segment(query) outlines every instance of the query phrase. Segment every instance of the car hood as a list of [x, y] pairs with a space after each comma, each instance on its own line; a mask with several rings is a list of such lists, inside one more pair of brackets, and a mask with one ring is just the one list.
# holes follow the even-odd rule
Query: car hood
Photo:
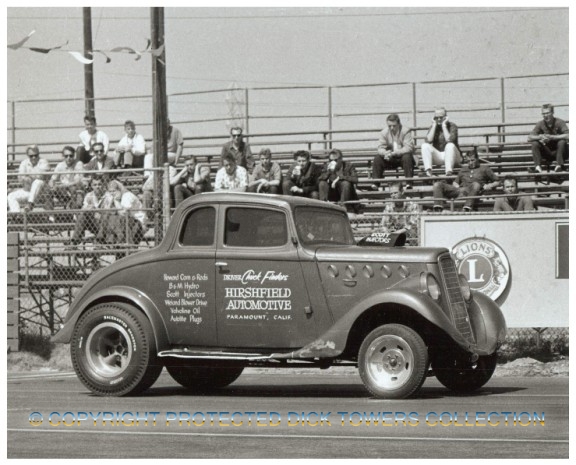
[[337, 262], [345, 261], [358, 262], [398, 262], [404, 263], [408, 262], [429, 263], [437, 262], [438, 256], [449, 251], [445, 248], [405, 247], [396, 247], [390, 248], [384, 247], [346, 246], [336, 247], [332, 246], [330, 247], [320, 247], [316, 249], [315, 255], [317, 260], [321, 262], [328, 262], [332, 261]]

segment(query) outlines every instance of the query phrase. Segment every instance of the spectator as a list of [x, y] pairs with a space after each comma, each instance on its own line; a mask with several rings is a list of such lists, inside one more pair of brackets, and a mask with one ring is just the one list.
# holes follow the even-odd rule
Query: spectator
[[405, 230], [407, 238], [416, 240], [418, 236], [419, 219], [421, 210], [421, 206], [417, 203], [412, 201], [401, 201], [405, 199], [404, 192], [404, 188], [402, 182], [396, 182], [390, 185], [390, 193], [391, 201], [386, 201], [381, 224], [382, 232], [391, 233], [401, 230]]
[[[489, 167], [480, 163], [476, 149], [469, 151], [466, 155], [466, 165], [462, 167], [452, 186], [443, 181], [436, 182], [433, 187], [434, 203], [434, 211], [442, 211], [443, 198], [452, 199], [465, 196], [467, 197], [480, 195], [484, 191], [490, 190], [500, 185], [498, 178]], [[469, 212], [476, 209], [477, 199], [467, 199], [462, 211]]]
[[240, 192], [244, 192], [247, 190], [248, 182], [248, 177], [247, 170], [243, 167], [237, 165], [235, 157], [230, 151], [224, 154], [222, 162], [223, 166], [218, 171], [216, 175], [215, 186], [215, 191], [221, 191], [226, 190]]
[[[334, 149], [329, 152], [329, 161], [322, 167], [322, 171], [319, 177], [319, 183], [318, 187], [319, 193], [319, 199], [323, 201], [338, 201], [342, 203], [352, 201], [357, 201], [358, 198], [355, 186], [358, 182], [358, 177], [354, 166], [350, 163], [343, 160], [343, 154], [339, 149]], [[359, 203], [352, 204], [345, 204], [348, 210], [358, 214]]]
[[321, 168], [311, 161], [311, 156], [309, 151], [296, 151], [293, 155], [295, 162], [288, 170], [286, 178], [283, 182], [283, 195], [302, 196], [317, 199], [319, 199], [318, 184]]
[[48, 174], [50, 167], [48, 161], [40, 157], [39, 149], [37, 145], [32, 145], [27, 148], [26, 153], [28, 157], [21, 162], [19, 168], [19, 180], [22, 184], [22, 188], [16, 190], [9, 193], [7, 199], [10, 212], [21, 212], [21, 204], [24, 204], [24, 209], [28, 211], [32, 210], [36, 201], [43, 193]]
[[185, 161], [183, 169], [174, 177], [174, 190], [175, 206], [177, 206], [185, 199], [195, 194], [199, 194], [203, 192], [210, 192], [212, 189], [210, 181], [210, 166], [198, 163], [193, 155]]
[[183, 152], [183, 146], [184, 140], [181, 131], [170, 124], [170, 120], [167, 120], [168, 127], [167, 132], [167, 158], [169, 163], [176, 165]]
[[140, 134], [136, 132], [135, 123], [128, 119], [124, 124], [125, 135], [123, 137], [119, 142], [115, 150], [113, 159], [114, 163], [117, 167], [127, 169], [132, 168], [142, 168], [144, 164], [144, 157], [146, 150], [144, 137]]
[[259, 158], [260, 162], [254, 169], [252, 175], [250, 175], [250, 180], [247, 191], [259, 193], [281, 194], [282, 173], [280, 165], [271, 159], [272, 155], [270, 150], [268, 148], [264, 148], [259, 153]]
[[[90, 149], [90, 153], [92, 156], [91, 160], [84, 167], [85, 171], [109, 171], [114, 169], [115, 167], [113, 159], [106, 154], [106, 150], [102, 142], [95, 142]], [[98, 176], [102, 177], [106, 183], [108, 182], [111, 177], [111, 173], [108, 172], [104, 173], [90, 173], [87, 175], [91, 178]]]
[[445, 164], [445, 172], [447, 176], [452, 175], [454, 168], [460, 166], [461, 160], [461, 156], [458, 141], [458, 129], [456, 124], [448, 120], [447, 113], [444, 108], [440, 108], [435, 111], [431, 127], [426, 137], [426, 142], [422, 144], [421, 149], [422, 159], [425, 172], [427, 176], [432, 176], [432, 164], [440, 165]]
[[91, 191], [86, 194], [83, 201], [82, 211], [78, 214], [71, 240], [72, 245], [77, 245], [83, 241], [86, 229], [95, 235], [95, 241], [101, 243], [106, 242], [107, 221], [111, 213], [108, 211], [112, 206], [113, 201], [112, 196], [108, 193], [103, 179], [99, 177], [92, 179], [90, 185]]
[[[54, 210], [54, 198], [64, 203], [67, 208], [74, 209], [80, 209], [83, 203], [84, 194], [83, 175], [83, 163], [75, 159], [75, 149], [70, 146], [65, 146], [62, 151], [63, 160], [56, 165], [54, 172], [48, 184], [49, 188], [46, 193], [44, 208], [49, 211]], [[54, 217], [51, 215], [48, 220], [54, 221]]]
[[531, 211], [536, 209], [530, 196], [515, 196], [518, 192], [517, 180], [514, 177], [506, 176], [503, 182], [503, 189], [505, 193], [511, 195], [510, 197], [498, 197], [495, 202], [494, 211]]
[[77, 149], [77, 157], [82, 163], [86, 164], [90, 161], [91, 147], [97, 142], [102, 144], [104, 148], [104, 151], [107, 155], [109, 148], [109, 138], [104, 132], [97, 129], [95, 117], [86, 115], [84, 118], [85, 130], [79, 134], [80, 142]]
[[555, 161], [554, 172], [560, 172], [564, 170], [564, 163], [568, 156], [569, 129], [565, 121], [554, 117], [554, 107], [549, 104], [542, 105], [542, 112], [543, 120], [538, 122], [528, 137], [528, 141], [532, 143], [532, 154], [535, 166], [529, 169], [533, 172], [542, 172], [542, 161], [543, 157], [547, 162]]
[[250, 173], [252, 173], [255, 164], [251, 150], [250, 145], [243, 140], [242, 128], [238, 127], [234, 127], [230, 129], [231, 140], [223, 145], [221, 155], [220, 167], [222, 167], [225, 154], [229, 152], [233, 154], [236, 162], [236, 165], [245, 168]]
[[[402, 166], [405, 178], [412, 178], [414, 174], [414, 169], [416, 162], [414, 157], [415, 147], [412, 131], [408, 129], [404, 129], [397, 114], [390, 114], [387, 118], [387, 129], [382, 130], [380, 134], [378, 149], [378, 153], [374, 158], [372, 168], [372, 178], [377, 179], [382, 178], [385, 169], [395, 169]], [[378, 190], [380, 186], [380, 182], [376, 182], [370, 187], [374, 190]], [[412, 184], [409, 180], [406, 185], [407, 190], [412, 188]]]
[[[110, 216], [108, 223], [108, 230], [116, 239], [116, 244], [129, 243], [137, 244], [142, 240], [146, 230], [146, 215], [143, 210], [142, 204], [138, 197], [117, 180], [111, 180], [108, 185], [108, 189], [113, 201], [112, 208], [115, 208], [117, 215]], [[128, 236], [125, 234], [128, 230]]]

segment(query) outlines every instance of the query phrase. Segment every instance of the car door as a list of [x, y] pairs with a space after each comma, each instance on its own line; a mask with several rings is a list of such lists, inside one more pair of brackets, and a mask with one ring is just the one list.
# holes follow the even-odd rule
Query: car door
[[158, 271], [154, 279], [160, 287], [159, 297], [156, 302], [164, 318], [171, 343], [175, 345], [208, 346], [215, 346], [217, 342], [215, 306], [215, 274], [216, 228], [217, 206], [201, 206], [192, 209], [184, 214], [175, 242], [163, 261], [153, 268]]
[[216, 262], [216, 305], [218, 337], [221, 346], [243, 348], [300, 348], [315, 339], [316, 333], [315, 323], [296, 248], [289, 232], [288, 212], [279, 208], [259, 206], [258, 207], [229, 205], [221, 212]]

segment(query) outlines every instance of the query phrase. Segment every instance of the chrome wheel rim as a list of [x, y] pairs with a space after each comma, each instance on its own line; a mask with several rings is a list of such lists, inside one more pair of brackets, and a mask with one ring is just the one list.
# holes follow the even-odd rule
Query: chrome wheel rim
[[125, 328], [118, 324], [113, 322], [106, 322], [100, 324], [93, 329], [87, 338], [85, 352], [88, 363], [90, 367], [97, 375], [108, 378], [116, 377], [126, 370], [132, 357], [132, 347], [130, 343], [130, 338]]
[[371, 343], [367, 351], [366, 364], [367, 373], [375, 384], [384, 389], [389, 390], [399, 389], [408, 381], [414, 370], [414, 354], [410, 346], [403, 338], [393, 335], [385, 335], [377, 338]]

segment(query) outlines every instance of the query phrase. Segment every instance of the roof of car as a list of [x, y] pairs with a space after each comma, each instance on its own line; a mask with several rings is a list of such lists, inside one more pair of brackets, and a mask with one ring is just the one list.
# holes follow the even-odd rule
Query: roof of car
[[263, 205], [269, 205], [287, 207], [292, 208], [296, 206], [314, 206], [326, 208], [334, 208], [342, 211], [342, 208], [329, 203], [304, 197], [266, 194], [262, 194], [241, 192], [234, 192], [227, 191], [223, 192], [214, 192], [198, 194], [190, 197], [181, 203], [182, 209], [191, 204], [204, 203], [253, 203]]

